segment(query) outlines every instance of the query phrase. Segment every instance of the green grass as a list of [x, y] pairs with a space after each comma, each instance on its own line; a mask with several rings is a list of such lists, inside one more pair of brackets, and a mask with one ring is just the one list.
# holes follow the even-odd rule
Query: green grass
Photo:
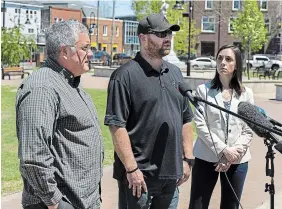
[[[16, 93], [17, 87], [3, 86], [1, 87], [2, 93], [2, 113], [1, 117], [2, 121], [1, 127], [2, 131], [2, 138], [1, 142], [2, 148], [1, 156], [2, 158], [1, 166], [2, 168], [1, 172], [2, 188], [2, 196], [12, 193], [16, 192], [21, 191], [23, 186], [21, 178], [19, 171], [19, 162], [17, 154], [18, 152], [18, 143], [16, 133], [16, 120], [15, 107]], [[91, 95], [92, 99], [96, 106], [98, 114], [99, 121], [101, 125], [102, 133], [104, 141], [105, 152], [104, 165], [108, 165], [112, 164], [113, 160], [113, 146], [111, 136], [108, 127], [104, 126], [103, 123], [105, 113], [106, 95], [106, 90], [99, 90], [87, 89], [87, 92]]]
[[[2, 183], [2, 191], [1, 195], [4, 196], [8, 194], [21, 191], [23, 187], [23, 185], [19, 171], [19, 162], [17, 154], [18, 150], [18, 143], [16, 135], [16, 120], [15, 107], [16, 93], [17, 87], [3, 86], [1, 87], [2, 93], [2, 111], [1, 116], [2, 122], [1, 126], [2, 132], [2, 138], [1, 143], [2, 147], [1, 151], [2, 163], [1, 161], [2, 173], [1, 177]], [[101, 126], [104, 143], [105, 152], [104, 165], [108, 165], [112, 164], [113, 160], [113, 153], [114, 151], [112, 142], [111, 135], [107, 127], [103, 125], [104, 118], [106, 106], [106, 90], [101, 90], [87, 89], [86, 91], [90, 94], [95, 105], [97, 109], [99, 121]], [[194, 131], [194, 136], [196, 136], [195, 133]]]

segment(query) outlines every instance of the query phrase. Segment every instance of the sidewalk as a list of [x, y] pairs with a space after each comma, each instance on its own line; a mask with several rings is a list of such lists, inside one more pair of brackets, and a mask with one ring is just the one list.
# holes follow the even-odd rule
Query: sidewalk
[[[256, 136], [251, 147], [252, 155], [252, 159], [249, 164], [249, 169], [243, 192], [241, 203], [244, 209], [270, 209], [270, 204], [269, 202], [270, 198], [269, 193], [264, 192], [265, 183], [270, 183], [270, 177], [265, 177], [265, 157], [267, 149], [264, 145], [263, 139]], [[112, 177], [112, 166], [104, 167], [104, 173], [102, 181], [102, 197], [103, 201], [102, 205], [102, 209], [117, 209], [117, 201], [118, 191], [116, 182]], [[274, 98], [273, 95], [261, 94], [263, 95], [255, 95], [255, 101], [257, 105], [265, 109], [266, 113], [272, 118], [278, 121], [282, 122], [282, 110], [281, 112], [282, 103], [274, 100], [268, 100]], [[282, 209], [282, 168], [281, 164], [282, 160], [282, 155], [276, 151], [274, 162], [275, 164], [275, 192], [276, 190], [275, 199], [275, 209]], [[84, 88], [93, 88], [106, 89], [109, 78], [101, 78], [93, 77], [90, 75], [82, 75], [82, 84]], [[21, 193], [17, 193], [9, 196], [2, 197], [2, 209], [21, 209], [20, 200], [21, 202]], [[190, 180], [180, 187], [180, 199], [178, 209], [187, 209], [188, 207], [190, 192]], [[209, 209], [218, 209], [220, 202], [220, 184], [218, 183], [214, 191]], [[18, 86], [22, 80], [14, 80], [8, 81], [6, 79], [4, 83], [2, 80], [2, 85], [11, 85]]]

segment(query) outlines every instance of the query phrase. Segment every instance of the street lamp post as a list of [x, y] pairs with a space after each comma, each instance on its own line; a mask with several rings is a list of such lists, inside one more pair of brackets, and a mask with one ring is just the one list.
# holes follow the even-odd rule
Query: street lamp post
[[5, 28], [5, 21], [6, 7], [6, 1], [3, 1], [3, 8], [1, 8], [1, 10], [3, 13], [3, 18], [2, 16], [3, 20], [3, 28]]
[[[89, 28], [90, 40], [91, 52], [92, 50], [92, 35], [94, 34], [95, 22], [95, 13], [93, 12], [90, 13], [90, 16], [89, 25], [90, 23]], [[91, 68], [91, 62], [89, 59], [89, 71]], [[94, 24], [92, 24], [92, 19], [94, 22]], [[93, 16], [93, 20], [92, 18]]]
[[[188, 53], [187, 70], [187, 76], [190, 76], [191, 66], [190, 67], [191, 50], [191, 28], [192, 12], [192, 2], [193, 1], [189, 0], [189, 11], [182, 14], [184, 16], [182, 17], [187, 17], [189, 18], [188, 35]], [[173, 9], [178, 10], [183, 10], [182, 4], [183, 6], [184, 2], [185, 1], [176, 1], [176, 3]]]
[[[96, 13], [92, 12], [90, 14], [90, 19], [89, 23], [90, 21], [89, 25], [90, 24], [89, 28], [90, 38], [90, 42], [92, 45], [92, 35], [94, 34], [94, 30], [96, 26], [95, 21], [95, 14]], [[92, 25], [92, 21], [93, 19], [93, 23]]]

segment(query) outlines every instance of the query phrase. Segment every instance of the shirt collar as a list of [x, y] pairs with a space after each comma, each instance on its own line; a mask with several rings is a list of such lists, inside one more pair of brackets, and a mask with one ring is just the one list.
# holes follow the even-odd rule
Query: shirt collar
[[141, 55], [140, 52], [137, 52], [136, 57], [133, 59], [137, 62], [138, 62], [142, 69], [148, 72], [151, 71], [153, 71], [160, 74], [167, 73], [169, 70], [167, 65], [166, 62], [162, 61], [161, 70], [160, 72], [159, 72], [152, 67]]
[[47, 58], [46, 62], [45, 62], [44, 66], [48, 67], [62, 75], [68, 82], [72, 87], [78, 87], [78, 86], [80, 82], [80, 76], [75, 77], [70, 71], [60, 65], [58, 62], [51, 58]]

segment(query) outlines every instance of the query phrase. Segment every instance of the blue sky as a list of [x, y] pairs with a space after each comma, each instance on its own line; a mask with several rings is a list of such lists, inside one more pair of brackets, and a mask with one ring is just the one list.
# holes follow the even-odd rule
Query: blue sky
[[[134, 14], [131, 8], [132, 0], [116, 0], [116, 5], [115, 16], [123, 16], [132, 15]], [[111, 0], [100, 0], [100, 8], [101, 10], [104, 4], [107, 11], [107, 14], [108, 12], [110, 17], [112, 13], [112, 11], [113, 1]], [[91, 4], [89, 0], [83, 0], [89, 4], [97, 5], [97, 0], [91, 2], [94, 2], [92, 3]]]

